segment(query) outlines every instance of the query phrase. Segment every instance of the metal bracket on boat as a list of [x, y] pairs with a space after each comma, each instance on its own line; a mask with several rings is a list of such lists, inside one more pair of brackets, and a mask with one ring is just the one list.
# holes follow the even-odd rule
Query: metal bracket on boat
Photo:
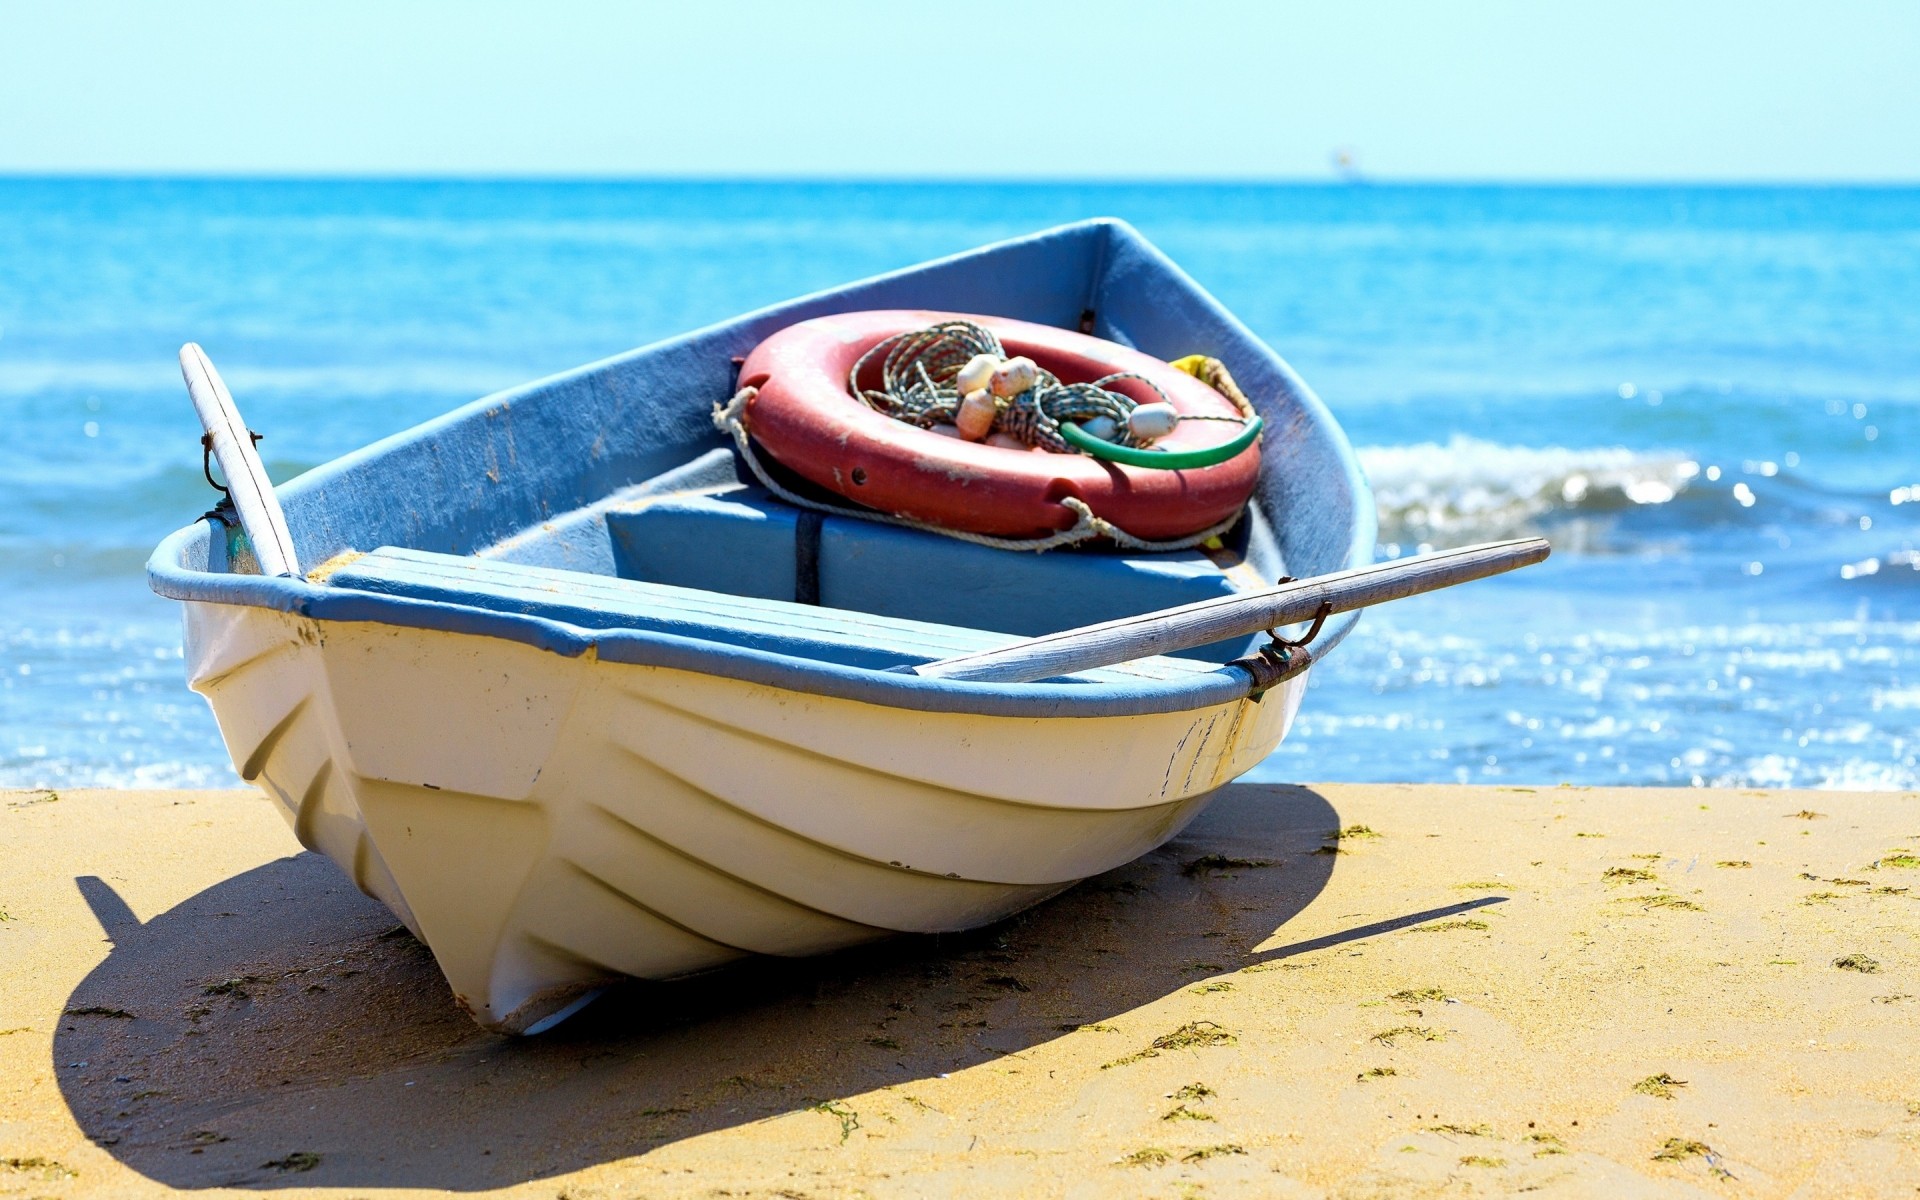
[[[179, 363], [203, 431], [203, 470], [210, 484], [225, 495], [223, 505], [231, 505], [263, 575], [300, 577], [301, 573], [293, 538], [269, 477], [254, 447], [261, 437], [249, 429], [234, 404], [231, 394], [200, 346], [190, 342], [181, 348]], [[225, 487], [213, 480], [210, 464], [217, 458], [227, 481]], [[218, 508], [211, 514], [230, 526]]]
[[238, 524], [237, 513], [230, 496], [223, 496], [213, 507], [203, 513], [199, 519], [215, 521], [225, 528], [235, 528]]
[[[1333, 608], [1324, 602], [1316, 612], [1305, 635], [1298, 639], [1285, 639], [1272, 629], [1268, 629], [1269, 642], [1254, 655], [1234, 660], [1227, 665], [1241, 667], [1253, 680], [1247, 697], [1257, 703], [1274, 686], [1307, 670], [1316, 658], [1310, 644], [1316, 639]], [[1279, 583], [1288, 583], [1291, 579], [1283, 578]]]
[[[217, 482], [210, 471], [214, 447], [213, 436], [204, 432], [200, 440], [203, 448], [203, 475], [211, 487], [221, 493], [221, 499], [211, 508], [202, 514], [201, 519], [217, 521], [223, 526], [230, 528], [237, 526], [237, 514], [229, 488]], [[252, 443], [256, 446], [265, 436], [249, 429], [247, 433]]]
[[[231, 493], [229, 488], [216, 481], [211, 472], [211, 464], [214, 448], [214, 440], [211, 433], [203, 433], [200, 441], [203, 448], [203, 475], [211, 487], [222, 493], [224, 498], [221, 504], [231, 508]], [[247, 434], [252, 444], [256, 446], [265, 436], [248, 428]]]

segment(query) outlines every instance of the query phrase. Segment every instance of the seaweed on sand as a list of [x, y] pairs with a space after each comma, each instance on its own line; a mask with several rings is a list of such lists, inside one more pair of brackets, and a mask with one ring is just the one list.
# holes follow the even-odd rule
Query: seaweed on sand
[[1200, 1147], [1181, 1155], [1181, 1162], [1197, 1162], [1216, 1157], [1234, 1155], [1245, 1155], [1248, 1151], [1236, 1144], [1219, 1144], [1211, 1146]]
[[1237, 1042], [1237, 1036], [1213, 1021], [1201, 1020], [1187, 1023], [1155, 1039], [1146, 1049], [1102, 1065], [1103, 1070], [1132, 1063], [1159, 1056], [1163, 1051], [1192, 1049], [1233, 1044]]
[[1694, 1140], [1674, 1137], [1666, 1139], [1661, 1150], [1652, 1155], [1652, 1161], [1683, 1162], [1690, 1158], [1711, 1156], [1714, 1152], [1704, 1143]]
[[1636, 899], [1641, 901], [1643, 907], [1649, 909], [1670, 909], [1684, 911], [1704, 911], [1703, 906], [1695, 902], [1670, 893], [1657, 893], [1643, 898], [1629, 897], [1622, 898], [1623, 902], [1631, 902]]
[[1405, 1025], [1401, 1025], [1377, 1033], [1370, 1039], [1391, 1049], [1400, 1041], [1415, 1041], [1434, 1042], [1444, 1040], [1444, 1035], [1428, 1027]]
[[1181, 868], [1183, 874], [1189, 877], [1212, 873], [1230, 876], [1232, 871], [1263, 868], [1277, 865], [1273, 860], [1235, 857], [1217, 853], [1209, 853], [1188, 861]]
[[853, 1131], [862, 1127], [858, 1113], [848, 1108], [842, 1102], [829, 1100], [817, 1102], [809, 1106], [809, 1110], [831, 1116], [839, 1122], [841, 1145], [847, 1141]]
[[1116, 1160], [1116, 1165], [1135, 1167], [1153, 1167], [1162, 1166], [1172, 1161], [1172, 1155], [1166, 1150], [1156, 1147], [1147, 1147], [1140, 1150], [1135, 1151]]
[[1648, 1077], [1634, 1084], [1632, 1090], [1637, 1093], [1668, 1100], [1675, 1099], [1675, 1088], [1687, 1086], [1688, 1081], [1675, 1078], [1665, 1071]]
[[1615, 883], [1655, 882], [1657, 877], [1651, 870], [1635, 867], [1616, 866], [1605, 869], [1602, 877], [1606, 882]]

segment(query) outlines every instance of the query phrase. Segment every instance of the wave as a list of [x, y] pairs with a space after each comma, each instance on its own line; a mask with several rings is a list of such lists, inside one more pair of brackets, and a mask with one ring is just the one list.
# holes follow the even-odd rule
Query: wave
[[[281, 392], [360, 397], [426, 394], [479, 398], [546, 372], [517, 365], [465, 360], [435, 360], [363, 365], [341, 364], [277, 367], [242, 363], [222, 368], [223, 377], [236, 394]], [[169, 358], [149, 361], [63, 361], [57, 360], [0, 362], [0, 396], [30, 396], [46, 392], [67, 393], [94, 392], [144, 394], [181, 391], [178, 365]]]
[[1383, 542], [1444, 544], [1532, 532], [1549, 513], [1603, 513], [1668, 503], [1694, 485], [1702, 472], [1699, 463], [1679, 452], [1639, 452], [1621, 448], [1570, 449], [1512, 446], [1457, 435], [1450, 442], [1359, 448], [1358, 455], [1375, 491]]
[[[0, 542], [12, 534], [39, 541], [89, 545], [111, 544], [116, 536], [131, 530], [142, 540], [155, 531], [163, 534], [191, 522], [221, 498], [204, 476], [197, 445], [181, 452], [176, 462], [140, 470], [86, 472], [66, 465], [51, 465], [0, 483], [0, 498], [8, 507], [0, 516]], [[267, 457], [265, 465], [270, 476], [284, 484], [316, 466], [313, 461], [289, 457]]]
[[1514, 446], [1457, 436], [1447, 443], [1362, 447], [1357, 453], [1375, 491], [1382, 542], [1390, 547], [1452, 544], [1557, 531], [1571, 548], [1714, 539], [1717, 530], [1799, 527], [1830, 532], [1909, 529], [1920, 519], [1920, 485], [1888, 491], [1832, 487], [1775, 462], [1736, 460], [1718, 464], [1677, 451]]

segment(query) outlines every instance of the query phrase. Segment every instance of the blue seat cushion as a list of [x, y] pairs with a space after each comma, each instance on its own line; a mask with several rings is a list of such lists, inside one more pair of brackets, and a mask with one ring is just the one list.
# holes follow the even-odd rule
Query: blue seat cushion
[[[329, 586], [535, 616], [590, 629], [641, 629], [882, 671], [997, 647], [1019, 640], [1007, 634], [841, 609], [473, 557], [383, 547], [345, 562], [325, 577]], [[1158, 657], [1063, 677], [1074, 682], [1115, 682], [1143, 678], [1163, 679], [1209, 673], [1215, 666], [1189, 659]]]

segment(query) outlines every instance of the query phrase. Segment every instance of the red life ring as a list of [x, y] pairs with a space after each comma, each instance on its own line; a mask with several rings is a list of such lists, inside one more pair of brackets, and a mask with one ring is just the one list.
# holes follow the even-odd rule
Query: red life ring
[[[1069, 384], [1129, 371], [1151, 380], [1181, 414], [1239, 417], [1234, 405], [1210, 386], [1156, 358], [1088, 335], [1011, 319], [927, 311], [888, 310], [845, 313], [802, 321], [767, 338], [743, 361], [739, 385], [757, 389], [744, 413], [747, 431], [775, 460], [811, 482], [867, 507], [951, 529], [1003, 537], [1035, 538], [1072, 527], [1078, 516], [1060, 501], [1075, 496], [1100, 517], [1138, 538], [1157, 541], [1189, 536], [1225, 520], [1244, 507], [1258, 480], [1260, 464], [1258, 443], [1218, 466], [1175, 470], [1132, 468], [1090, 457], [962, 441], [910, 425], [875, 411], [849, 392], [848, 374], [863, 353], [890, 336], [958, 318], [974, 322], [998, 335], [1009, 355], [1026, 355]], [[1173, 451], [1216, 444], [1232, 423], [1185, 421], [1157, 444]], [[1134, 380], [1108, 385], [1142, 404], [1160, 399]]]

